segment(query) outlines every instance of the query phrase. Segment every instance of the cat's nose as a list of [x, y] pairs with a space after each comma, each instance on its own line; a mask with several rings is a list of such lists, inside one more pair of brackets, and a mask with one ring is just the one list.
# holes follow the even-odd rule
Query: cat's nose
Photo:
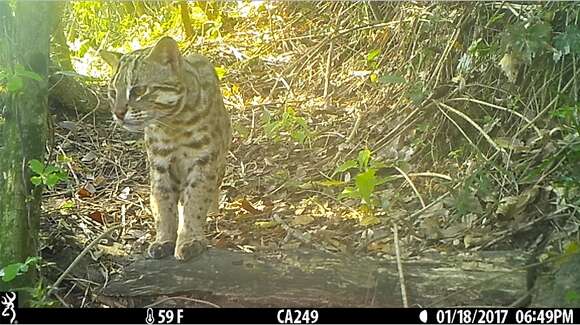
[[124, 120], [125, 116], [127, 112], [126, 110], [116, 110], [115, 112], [114, 110], [114, 115], [120, 120]]

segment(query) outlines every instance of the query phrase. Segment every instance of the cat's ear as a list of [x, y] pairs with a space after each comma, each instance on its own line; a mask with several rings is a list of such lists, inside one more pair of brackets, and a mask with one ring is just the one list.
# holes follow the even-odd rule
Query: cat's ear
[[116, 52], [102, 50], [98, 52], [102, 59], [114, 69], [116, 69], [119, 63], [120, 59], [123, 54]]
[[165, 36], [158, 41], [152, 49], [148, 57], [149, 60], [159, 63], [163, 65], [167, 65], [178, 66], [180, 62], [181, 58], [181, 54], [179, 50], [178, 46], [175, 40], [171, 37]]

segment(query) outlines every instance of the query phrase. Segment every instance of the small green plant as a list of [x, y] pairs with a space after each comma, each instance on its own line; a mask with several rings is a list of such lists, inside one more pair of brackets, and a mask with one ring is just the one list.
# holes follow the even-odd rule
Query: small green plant
[[537, 17], [532, 17], [528, 22], [519, 22], [509, 26], [503, 34], [501, 40], [502, 46], [507, 52], [511, 51], [513, 55], [529, 65], [532, 62], [533, 58], [543, 54], [548, 47], [552, 31], [552, 26], [548, 23], [542, 21]]
[[42, 278], [40, 278], [37, 283], [35, 287], [30, 289], [31, 294], [32, 298], [30, 300], [30, 304], [32, 308], [38, 308], [51, 307], [55, 305], [56, 301], [49, 299], [49, 287], [44, 283]]
[[553, 54], [554, 61], [558, 62], [562, 56], [565, 56], [569, 54], [580, 54], [580, 29], [575, 25], [566, 26], [566, 30], [562, 33], [554, 37], [554, 48], [556, 49]]
[[[379, 59], [381, 54], [381, 50], [379, 49], [373, 49], [367, 54], [366, 59], [366, 63], [368, 68], [372, 70], [375, 70], [379, 68]], [[372, 75], [371, 76], [371, 81], [376, 81], [376, 74], [372, 74], [374, 75], [374, 79]]]
[[24, 274], [28, 272], [29, 268], [36, 265], [40, 261], [40, 257], [35, 256], [33, 257], [28, 257], [24, 263], [15, 263], [4, 266], [0, 271], [0, 276], [2, 277], [2, 281], [7, 282], [13, 281], [16, 277]]
[[[30, 269], [32, 267], [38, 267], [42, 257], [34, 256], [31, 257], [28, 257], [24, 263], [15, 263], [7, 265], [0, 270], [0, 276], [3, 282], [11, 282], [19, 276], [26, 274]], [[34, 287], [26, 287], [18, 289], [29, 292], [31, 297], [30, 302], [30, 306], [34, 308], [47, 307], [54, 306], [56, 302], [48, 298], [48, 288], [43, 281], [41, 277]]]
[[578, 194], [580, 191], [580, 169], [577, 167], [580, 163], [580, 123], [580, 103], [574, 103], [576, 104], [563, 106], [556, 110], [550, 115], [559, 122], [560, 127], [553, 130], [556, 138], [559, 133], [560, 140], [554, 142], [558, 149], [557, 154], [550, 156], [541, 164], [532, 170], [532, 173], [537, 175], [550, 166], [562, 162], [555, 174], [556, 175], [554, 184], [562, 193], [563, 197], [566, 201], [574, 204], [580, 201]]
[[568, 129], [568, 132], [575, 132], [573, 131], [580, 133], [580, 103], [574, 105], [569, 105], [561, 107], [551, 113], [552, 117], [557, 119], [563, 123], [564, 127]]
[[579, 301], [580, 301], [580, 295], [577, 291], [571, 290], [572, 291], [567, 291], [565, 295], [565, 298], [568, 303], [575, 303]]
[[378, 200], [375, 196], [375, 190], [377, 186], [388, 181], [388, 179], [378, 176], [377, 172], [379, 168], [385, 167], [385, 165], [377, 161], [373, 161], [371, 158], [372, 152], [368, 149], [364, 149], [359, 152], [356, 160], [347, 160], [336, 169], [334, 173], [342, 173], [354, 169], [358, 169], [358, 173], [355, 177], [353, 183], [352, 179], [348, 182], [352, 185], [346, 187], [340, 195], [339, 198], [350, 198], [362, 200], [362, 203], [372, 210], [377, 205]]
[[293, 108], [287, 107], [280, 118], [278, 119], [273, 118], [270, 113], [266, 111], [264, 121], [264, 129], [267, 136], [277, 142], [280, 141], [280, 135], [285, 134], [289, 135], [291, 139], [303, 145], [305, 141], [310, 140], [311, 132], [304, 118], [298, 116]]
[[52, 165], [46, 165], [38, 160], [34, 159], [29, 162], [29, 167], [36, 175], [31, 177], [31, 182], [37, 186], [42, 185], [46, 185], [50, 190], [59, 183], [68, 180], [67, 173], [59, 167]]
[[0, 70], [0, 86], [10, 93], [18, 94], [23, 90], [24, 86], [24, 80], [25, 78], [34, 80], [39, 81], [43, 81], [42, 77], [34, 72], [26, 70], [22, 65], [16, 65], [14, 69], [14, 73], [11, 73], [5, 70]]

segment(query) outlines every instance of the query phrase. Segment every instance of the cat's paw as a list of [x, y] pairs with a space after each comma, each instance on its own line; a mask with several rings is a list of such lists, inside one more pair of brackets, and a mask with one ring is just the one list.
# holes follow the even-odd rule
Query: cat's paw
[[151, 258], [158, 259], [159, 259], [172, 255], [175, 249], [175, 242], [154, 242], [149, 246], [148, 250], [148, 254]]
[[207, 244], [203, 241], [197, 240], [183, 243], [177, 246], [174, 256], [177, 260], [182, 261], [186, 261], [199, 256], [203, 254], [207, 249]]

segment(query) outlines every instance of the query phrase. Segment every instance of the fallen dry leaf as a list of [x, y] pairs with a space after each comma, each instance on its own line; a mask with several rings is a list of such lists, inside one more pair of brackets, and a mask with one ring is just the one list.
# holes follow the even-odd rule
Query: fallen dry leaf
[[84, 155], [81, 159], [82, 162], [91, 162], [97, 158], [97, 155], [91, 151]]
[[301, 215], [296, 215], [292, 222], [295, 225], [306, 225], [312, 223], [314, 220], [313, 216], [301, 214]]
[[117, 197], [123, 200], [127, 200], [129, 196], [131, 189], [128, 187], [124, 187], [121, 192]]
[[90, 218], [95, 221], [100, 223], [104, 223], [104, 214], [100, 211], [94, 211], [89, 214], [89, 216]]
[[250, 213], [255, 214], [259, 214], [262, 212], [253, 206], [251, 202], [244, 198], [243, 198], [240, 200], [241, 208]]
[[539, 192], [539, 187], [534, 187], [530, 189], [523, 192], [522, 194], [515, 196], [504, 197], [501, 201], [496, 211], [496, 214], [508, 220], [520, 220], [524, 214], [523, 213], [530, 204], [534, 202]]
[[97, 186], [101, 185], [102, 184], [106, 181], [105, 177], [104, 177], [100, 175], [98, 176], [94, 179], [94, 185]]
[[81, 198], [84, 198], [89, 197], [93, 194], [84, 187], [82, 187], [77, 191], [77, 195]]

